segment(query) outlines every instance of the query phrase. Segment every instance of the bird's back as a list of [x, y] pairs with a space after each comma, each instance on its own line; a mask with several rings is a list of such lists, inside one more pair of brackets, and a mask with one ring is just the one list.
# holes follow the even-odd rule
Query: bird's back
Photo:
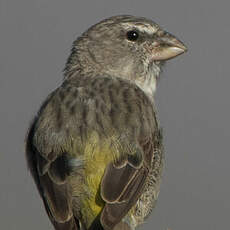
[[101, 181], [105, 172], [107, 165], [113, 162], [121, 163], [123, 156], [129, 155], [131, 164], [138, 168], [139, 160], [136, 156], [139, 151], [145, 165], [144, 182], [147, 186], [142, 185], [144, 193], [135, 197], [136, 206], [130, 204], [133, 208], [130, 212], [135, 215], [137, 221], [141, 222], [151, 209], [140, 205], [144, 202], [153, 202], [155, 198], [151, 198], [152, 190], [157, 191], [158, 181], [161, 173], [162, 157], [161, 153], [153, 155], [157, 148], [157, 142], [161, 141], [153, 103], [139, 87], [127, 80], [109, 76], [85, 77], [80, 76], [67, 80], [47, 98], [34, 121], [29, 132], [27, 144], [27, 156], [29, 165], [49, 215], [57, 229], [61, 229], [62, 223], [66, 222], [70, 229], [77, 227], [74, 217], [80, 221], [82, 225], [88, 228], [93, 221], [103, 209], [105, 202], [102, 198], [100, 192]]

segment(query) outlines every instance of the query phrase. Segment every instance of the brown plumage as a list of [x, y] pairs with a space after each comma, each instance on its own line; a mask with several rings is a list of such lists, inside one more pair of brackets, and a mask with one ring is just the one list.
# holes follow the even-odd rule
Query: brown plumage
[[185, 47], [176, 38], [160, 29], [158, 25], [147, 19], [130, 16], [116, 16], [103, 21], [92, 27], [76, 40], [66, 66], [64, 83], [49, 95], [34, 120], [28, 133], [26, 145], [26, 154], [29, 167], [45, 206], [48, 215], [56, 230], [94, 230], [98, 229], [111, 230], [133, 230], [144, 221], [154, 207], [157, 198], [163, 164], [163, 156], [162, 133], [157, 120], [153, 97], [156, 81], [160, 71], [161, 61], [177, 56], [185, 51]]

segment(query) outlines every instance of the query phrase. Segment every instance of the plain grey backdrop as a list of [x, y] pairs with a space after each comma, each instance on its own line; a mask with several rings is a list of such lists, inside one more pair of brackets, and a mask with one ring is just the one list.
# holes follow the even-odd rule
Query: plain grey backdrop
[[164, 230], [168, 228], [175, 230], [206, 230], [229, 229], [230, 211], [230, 189], [229, 176], [230, 154], [229, 150], [230, 142], [229, 130], [230, 102], [229, 90], [230, 82], [230, 30], [229, 1], [219, 0], [194, 1], [178, 0], [86, 0], [82, 1], [72, 0], [63, 1], [59, 0], [0, 0], [0, 150], [0, 229], [9, 230], [45, 230], [52, 229], [41, 200], [26, 167], [24, 152], [24, 137], [30, 122], [47, 94], [61, 83], [63, 77], [62, 70], [71, 47], [72, 41], [91, 25], [106, 17], [119, 14], [130, 14], [151, 18], [171, 33], [177, 36], [188, 46], [189, 52], [168, 62], [159, 82], [156, 98], [161, 124], [164, 128], [166, 156], [166, 166], [157, 207], [144, 225], [139, 229], [146, 230], [151, 229]]

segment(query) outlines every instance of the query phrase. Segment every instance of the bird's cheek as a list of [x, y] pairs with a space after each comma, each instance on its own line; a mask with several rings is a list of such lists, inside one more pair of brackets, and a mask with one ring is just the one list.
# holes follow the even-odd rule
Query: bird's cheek
[[154, 61], [158, 61], [165, 60], [165, 59], [167, 55], [166, 53], [167, 53], [163, 46], [161, 46], [161, 44], [157, 42], [153, 42], [155, 43], [147, 44], [144, 46], [145, 51], [151, 62]]

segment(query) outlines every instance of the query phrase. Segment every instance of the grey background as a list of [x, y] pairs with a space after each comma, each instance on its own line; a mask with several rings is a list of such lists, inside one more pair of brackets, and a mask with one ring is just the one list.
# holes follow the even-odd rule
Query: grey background
[[91, 25], [106, 17], [118, 14], [131, 14], [151, 18], [170, 32], [179, 37], [189, 47], [189, 52], [169, 62], [164, 71], [159, 85], [156, 97], [161, 123], [164, 128], [166, 151], [166, 168], [157, 207], [146, 223], [139, 229], [164, 229], [168, 227], [173, 230], [195, 230], [229, 229], [230, 198], [229, 169], [230, 156], [229, 149], [230, 141], [229, 126], [230, 105], [229, 101], [230, 67], [229, 58], [230, 30], [229, 1], [220, 0], [216, 1], [208, 0], [204, 1], [166, 0], [121, 0], [117, 1], [101, 0], [68, 1], [54, 0], [19, 0], [0, 0], [0, 142], [0, 229], [11, 230], [28, 229], [39, 230], [52, 229], [34, 184], [26, 168], [24, 156], [24, 138], [29, 124], [33, 116], [48, 93], [60, 84], [62, 79], [62, 71], [73, 40]]

